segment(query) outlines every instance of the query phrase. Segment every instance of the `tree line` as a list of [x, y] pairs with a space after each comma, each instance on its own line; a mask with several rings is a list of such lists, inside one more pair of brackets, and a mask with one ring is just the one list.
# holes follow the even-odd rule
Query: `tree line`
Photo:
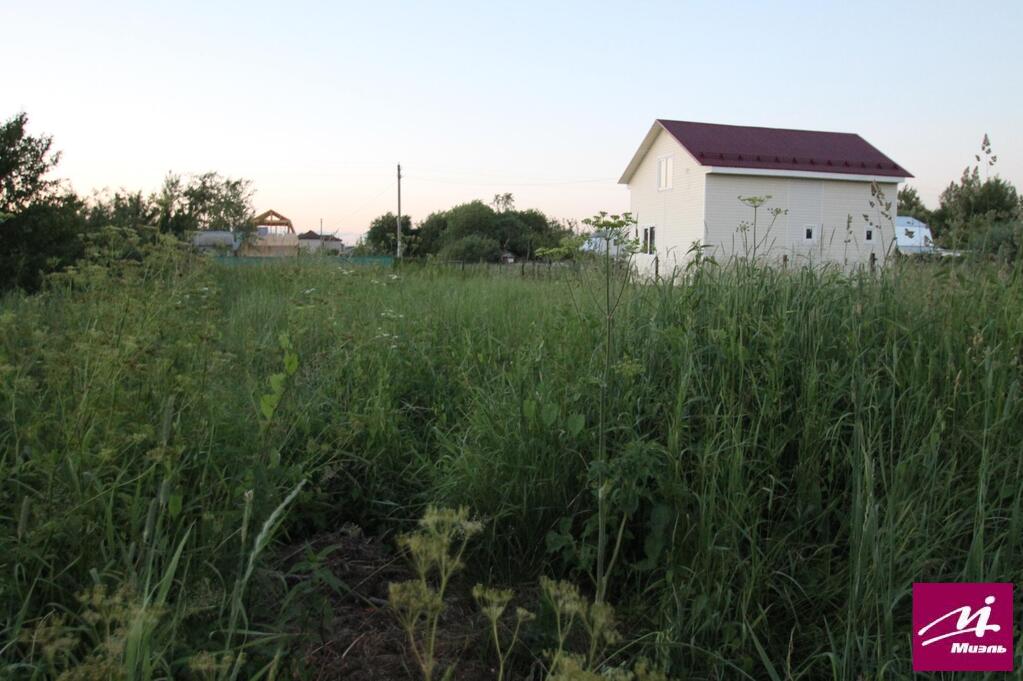
[[[550, 218], [540, 211], [533, 209], [519, 210], [515, 208], [512, 193], [497, 194], [489, 205], [478, 200], [433, 213], [414, 226], [411, 217], [402, 215], [401, 225], [403, 254], [410, 257], [430, 257], [447, 261], [496, 262], [505, 254], [510, 254], [517, 259], [530, 259], [541, 249], [555, 247], [566, 237], [573, 233], [574, 224]], [[356, 252], [367, 254], [393, 255], [396, 251], [397, 227], [397, 216], [390, 212], [373, 219]]]
[[91, 237], [109, 227], [131, 230], [146, 239], [162, 233], [182, 238], [195, 230], [251, 231], [253, 189], [249, 180], [226, 178], [214, 172], [188, 177], [172, 173], [167, 175], [159, 191], [150, 194], [122, 189], [86, 197], [79, 196], [65, 183], [50, 176], [60, 162], [60, 153], [54, 150], [52, 136], [30, 135], [27, 130], [28, 118], [23, 111], [0, 125], [0, 290], [17, 287], [32, 291], [39, 288], [46, 273], [59, 270], [74, 264], [86, 253]]

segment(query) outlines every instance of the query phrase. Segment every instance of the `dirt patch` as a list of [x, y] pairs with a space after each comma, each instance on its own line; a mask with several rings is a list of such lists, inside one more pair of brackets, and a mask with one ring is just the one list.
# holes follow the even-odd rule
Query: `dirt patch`
[[[396, 554], [389, 542], [365, 536], [357, 526], [347, 526], [336, 532], [320, 536], [283, 552], [284, 569], [292, 575], [296, 586], [305, 587], [303, 599], [325, 615], [316, 624], [302, 626], [305, 640], [299, 648], [300, 664], [308, 678], [317, 681], [343, 679], [352, 681], [421, 679], [421, 674], [407, 645], [406, 635], [387, 606], [389, 583], [411, 579], [412, 575], [402, 556]], [[495, 678], [495, 671], [489, 663], [485, 621], [472, 600], [468, 585], [455, 582], [449, 590], [438, 640], [440, 664], [435, 676], [441, 678], [445, 669], [455, 663], [453, 679], [472, 681]], [[310, 564], [309, 555], [317, 558]]]

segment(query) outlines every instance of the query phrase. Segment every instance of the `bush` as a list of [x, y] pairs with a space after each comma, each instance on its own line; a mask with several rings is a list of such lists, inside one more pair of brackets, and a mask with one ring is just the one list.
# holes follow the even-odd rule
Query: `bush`
[[991, 256], [1008, 263], [1015, 262], [1023, 253], [1023, 222], [1017, 221], [1001, 221], [995, 222], [977, 221], [964, 231], [967, 236], [965, 248], [978, 254]]
[[476, 262], [495, 262], [500, 259], [501, 251], [500, 245], [495, 239], [474, 235], [468, 235], [444, 247], [439, 254], [439, 259], [447, 261]]

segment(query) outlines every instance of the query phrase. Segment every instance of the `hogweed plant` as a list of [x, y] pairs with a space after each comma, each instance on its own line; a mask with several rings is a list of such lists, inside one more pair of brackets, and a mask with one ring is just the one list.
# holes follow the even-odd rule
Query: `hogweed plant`
[[515, 609], [515, 622], [510, 641], [506, 646], [502, 646], [499, 630], [499, 622], [514, 594], [511, 590], [503, 589], [497, 589], [477, 584], [473, 590], [473, 595], [490, 626], [490, 633], [498, 659], [497, 681], [504, 681], [507, 661], [518, 640], [522, 624], [534, 620], [535, 616], [529, 611], [521, 607]]
[[464, 507], [454, 510], [429, 506], [420, 521], [418, 531], [399, 537], [399, 545], [405, 550], [416, 573], [416, 579], [389, 584], [389, 603], [408, 638], [410, 649], [422, 672], [425, 681], [432, 681], [437, 663], [437, 636], [441, 614], [444, 609], [444, 595], [453, 575], [464, 566], [463, 556], [470, 539], [482, 531], [482, 523], [470, 519], [468, 509]]
[[[609, 392], [615, 355], [614, 336], [616, 316], [623, 297], [631, 282], [631, 255], [635, 252], [636, 244], [629, 239], [629, 231], [636, 223], [631, 214], [609, 215], [605, 212], [601, 212], [582, 221], [604, 240], [602, 257], [603, 299], [598, 304], [603, 320], [602, 349], [602, 365], [599, 383], [598, 440], [596, 458], [597, 538], [595, 574], [596, 598], [599, 603], [605, 599], [610, 575], [621, 541], [622, 531], [617, 532], [618, 541], [614, 552], [608, 557], [609, 538], [608, 527], [610, 481], [606, 475], [608, 459]], [[624, 528], [627, 516], [623, 514], [621, 527]]]
[[[605, 656], [609, 647], [622, 641], [613, 607], [605, 602], [585, 598], [575, 584], [542, 577], [540, 582], [543, 593], [553, 612], [557, 647], [548, 652], [549, 670], [547, 681], [583, 680], [593, 678], [633, 678], [624, 670], [606, 674], [612, 669], [604, 669]], [[583, 653], [569, 652], [566, 646], [577, 624], [585, 636], [586, 649]]]
[[759, 235], [759, 210], [774, 197], [770, 195], [756, 196], [743, 196], [739, 195], [737, 200], [753, 209], [753, 216], [752, 221], [744, 221], [740, 222], [738, 229], [743, 241], [743, 248], [745, 256], [751, 263], [756, 261], [758, 253], [769, 237], [779, 217], [788, 213], [787, 209], [776, 207], [765, 209], [767, 214], [771, 219], [763, 235]]

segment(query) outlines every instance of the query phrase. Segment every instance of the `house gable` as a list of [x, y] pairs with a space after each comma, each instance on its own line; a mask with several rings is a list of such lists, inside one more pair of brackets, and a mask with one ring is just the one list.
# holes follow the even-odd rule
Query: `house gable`
[[[664, 129], [659, 120], [655, 121], [644, 138], [627, 167], [618, 181], [619, 184], [629, 184], [631, 180]], [[675, 143], [680, 153], [684, 154], [693, 164], [700, 165], [699, 162], [683, 145], [673, 138], [671, 138]]]
[[[641, 250], [644, 244], [644, 236], [653, 228], [655, 235], [653, 251], [680, 259], [692, 246], [694, 242], [702, 242], [704, 238], [704, 207], [705, 181], [708, 169], [702, 166], [671, 136], [659, 127], [655, 127], [639, 152], [628, 183], [630, 194], [630, 211], [637, 222], [634, 235], [640, 242]], [[646, 256], [653, 258], [652, 251], [636, 256], [640, 261]], [[665, 170], [669, 175], [666, 183], [662, 183], [662, 174]]]

